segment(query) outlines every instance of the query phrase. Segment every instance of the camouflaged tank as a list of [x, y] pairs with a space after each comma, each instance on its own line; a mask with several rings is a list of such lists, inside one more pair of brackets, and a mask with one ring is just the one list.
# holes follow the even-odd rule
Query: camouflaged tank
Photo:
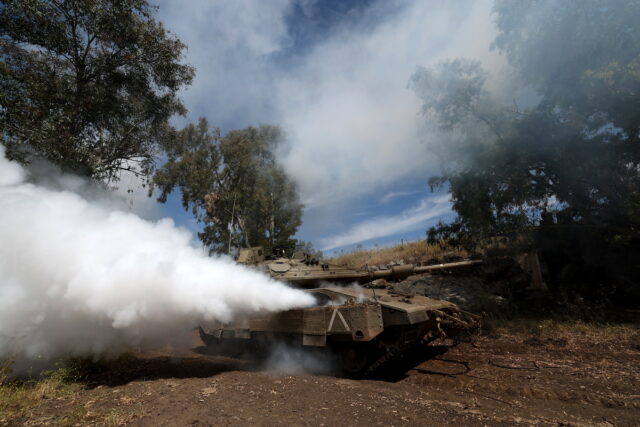
[[297, 287], [306, 288], [312, 288], [328, 283], [368, 283], [377, 279], [402, 280], [411, 275], [429, 272], [437, 270], [448, 270], [467, 267], [482, 263], [478, 260], [470, 260], [441, 264], [422, 266], [417, 266], [412, 264], [398, 265], [383, 269], [354, 269], [320, 260], [304, 252], [296, 252], [291, 258], [279, 257], [275, 259], [266, 259], [264, 251], [262, 247], [240, 249], [237, 263], [261, 270], [270, 275], [273, 279], [291, 283]]
[[317, 299], [317, 306], [303, 309], [294, 309], [273, 314], [259, 315], [229, 324], [215, 323], [199, 328], [200, 337], [212, 352], [224, 353], [228, 348], [240, 353], [246, 351], [255, 354], [267, 354], [269, 346], [276, 342], [284, 342], [292, 346], [319, 349], [338, 356], [343, 370], [353, 376], [363, 376], [371, 373], [391, 362], [413, 347], [426, 344], [438, 338], [454, 338], [474, 332], [479, 326], [479, 317], [463, 311], [450, 302], [396, 292], [389, 290], [368, 289], [352, 286], [348, 287], [329, 287], [306, 290]]

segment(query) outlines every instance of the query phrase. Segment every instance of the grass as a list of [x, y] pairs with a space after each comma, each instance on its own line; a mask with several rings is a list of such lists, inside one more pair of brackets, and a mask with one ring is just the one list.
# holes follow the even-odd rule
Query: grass
[[122, 426], [127, 424], [131, 422], [132, 418], [131, 414], [126, 413], [126, 412], [119, 408], [114, 408], [109, 410], [107, 414], [101, 419], [101, 424], [107, 427], [113, 427]]
[[458, 257], [467, 258], [469, 254], [465, 251], [459, 248], [452, 247], [444, 243], [434, 244], [427, 243], [424, 239], [412, 242], [408, 242], [392, 246], [375, 249], [357, 249], [351, 252], [330, 259], [330, 262], [347, 266], [351, 268], [362, 268], [368, 265], [375, 265], [386, 264], [400, 260], [402, 260], [407, 263], [426, 262], [430, 260], [439, 261], [449, 257]]
[[[36, 377], [21, 379], [11, 377], [12, 360], [0, 361], [0, 425], [20, 425], [29, 422], [39, 425], [43, 424], [65, 426], [92, 424], [105, 425], [122, 425], [131, 420], [131, 416], [120, 408], [94, 409], [90, 412], [86, 406], [81, 406], [75, 403], [87, 388], [103, 381], [114, 372], [126, 372], [136, 357], [130, 353], [126, 353], [115, 359], [95, 361], [87, 358], [69, 359], [59, 363], [54, 369], [43, 372]], [[45, 407], [46, 419], [37, 419], [38, 408], [50, 400], [56, 401], [56, 411], [52, 413], [49, 407]]]
[[552, 298], [537, 302], [505, 300], [500, 304], [491, 299], [486, 300], [479, 298], [468, 310], [483, 314], [482, 327], [483, 334], [489, 336], [495, 336], [515, 334], [532, 336], [543, 339], [591, 338], [594, 343], [606, 336], [616, 339], [626, 339], [630, 336], [640, 337], [640, 327], [636, 321], [612, 315], [611, 310], [604, 310], [601, 306], [596, 304], [559, 302]]
[[[20, 379], [15, 379], [10, 376], [12, 361], [6, 360], [0, 363], [0, 424], [19, 424], [30, 415], [31, 409], [46, 399], [54, 399], [64, 396], [70, 396], [82, 390], [84, 386], [83, 382], [90, 362], [83, 360], [72, 359], [49, 371], [43, 372], [38, 378]], [[84, 408], [76, 407], [56, 421], [58, 425], [74, 425], [79, 423], [86, 412]]]

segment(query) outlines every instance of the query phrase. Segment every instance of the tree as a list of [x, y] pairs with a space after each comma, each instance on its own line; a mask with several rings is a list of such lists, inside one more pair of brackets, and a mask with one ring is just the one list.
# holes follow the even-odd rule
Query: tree
[[315, 249], [312, 242], [309, 241], [297, 240], [295, 246], [295, 251], [302, 252], [309, 254], [310, 256], [319, 260], [323, 259], [323, 251]]
[[[430, 180], [433, 187], [448, 186], [458, 218], [452, 224], [443, 224], [428, 231], [431, 238], [453, 237], [475, 242], [500, 234], [514, 235], [527, 230], [533, 233], [535, 244], [543, 248], [556, 280], [617, 283], [621, 287], [638, 280], [634, 266], [640, 259], [640, 33], [640, 5], [634, 1], [606, 2], [592, 0], [559, 2], [543, 1], [497, 1], [494, 8], [499, 33], [493, 46], [505, 54], [514, 72], [516, 89], [502, 96], [487, 89], [487, 75], [478, 63], [461, 59], [446, 61], [431, 69], [419, 69], [409, 83], [424, 102], [423, 111], [442, 138], [437, 150], [446, 164], [442, 174]], [[527, 93], [525, 109], [517, 104], [518, 93]]]
[[120, 170], [130, 170], [138, 174], [147, 174], [153, 166], [153, 155], [168, 129], [167, 121], [173, 114], [186, 112], [177, 95], [178, 90], [191, 82], [194, 69], [180, 62], [185, 46], [151, 17], [154, 10], [146, 0], [2, 0], [0, 11], [0, 123], [8, 157], [26, 162], [34, 156], [43, 157], [73, 172], [97, 179], [117, 179]]
[[151, 183], [151, 191], [157, 188], [160, 192], [159, 200], [163, 202], [176, 187], [181, 190], [183, 208], [191, 211], [205, 227], [198, 237], [213, 252], [227, 252], [231, 246], [263, 246], [268, 251], [278, 248], [290, 251], [295, 247], [296, 242], [292, 237], [301, 223], [302, 207], [295, 185], [277, 164], [273, 153], [283, 136], [279, 128], [266, 125], [231, 131], [222, 138], [217, 128], [211, 131], [205, 118], [200, 120], [197, 126], [191, 124], [176, 132], [164, 147], [168, 155], [167, 161], [155, 174]]

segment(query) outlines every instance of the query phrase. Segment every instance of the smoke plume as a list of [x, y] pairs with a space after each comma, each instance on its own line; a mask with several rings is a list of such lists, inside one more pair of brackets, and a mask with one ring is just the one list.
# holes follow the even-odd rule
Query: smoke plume
[[79, 180], [52, 177], [46, 186], [30, 182], [33, 177], [21, 166], [6, 159], [0, 146], [0, 358], [14, 358], [17, 370], [61, 357], [115, 355], [133, 346], [145, 347], [167, 342], [172, 337], [188, 337], [190, 329], [202, 322], [216, 320], [227, 322], [236, 316], [265, 311], [275, 311], [312, 305], [312, 296], [235, 265], [229, 258], [210, 258], [190, 244], [192, 236], [185, 230], [176, 228], [170, 218], [151, 223], [108, 202], [109, 197], [89, 197], [84, 186], [81, 195], [63, 184]]

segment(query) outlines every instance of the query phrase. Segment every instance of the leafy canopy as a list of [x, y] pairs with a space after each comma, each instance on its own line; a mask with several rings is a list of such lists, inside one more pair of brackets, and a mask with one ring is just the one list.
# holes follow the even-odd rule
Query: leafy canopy
[[11, 158], [26, 161], [35, 156], [42, 157], [76, 173], [98, 179], [114, 179], [123, 168], [145, 175], [152, 166], [155, 150], [166, 131], [169, 116], [186, 111], [177, 96], [178, 90], [191, 82], [194, 70], [180, 61], [185, 46], [152, 18], [153, 7], [145, 0], [1, 0], [0, 5], [0, 123], [3, 135], [2, 140]]
[[294, 249], [296, 242], [292, 237], [300, 226], [303, 206], [300, 202], [296, 187], [276, 162], [274, 152], [283, 136], [279, 128], [266, 125], [235, 130], [222, 137], [218, 129], [210, 130], [206, 120], [201, 118], [197, 125], [189, 124], [184, 129], [174, 132], [165, 147], [168, 157], [167, 161], [155, 174], [152, 181], [152, 191], [157, 188], [160, 192], [159, 200], [163, 203], [175, 188], [181, 189], [183, 208], [191, 211], [205, 227], [199, 236], [203, 243], [214, 252], [227, 252], [230, 246], [237, 247], [264, 246], [268, 251], [277, 248], [288, 250]]
[[505, 55], [512, 68], [512, 81], [493, 92], [487, 85], [489, 75], [478, 62], [462, 59], [447, 60], [430, 69], [418, 69], [409, 83], [423, 102], [423, 112], [440, 137], [436, 150], [446, 164], [441, 175], [430, 180], [433, 187], [448, 186], [458, 218], [455, 222], [433, 228], [428, 232], [432, 239], [455, 237], [471, 243], [497, 235], [514, 235], [526, 230], [534, 230], [536, 243], [548, 252], [551, 263], [566, 274], [568, 268], [584, 272], [589, 281], [616, 276], [619, 283], [630, 280], [619, 276], [632, 273], [629, 262], [620, 267], [620, 259], [640, 259], [640, 64], [640, 2], [628, 0], [613, 2], [596, 0], [496, 2], [494, 8], [499, 33], [493, 46]]

